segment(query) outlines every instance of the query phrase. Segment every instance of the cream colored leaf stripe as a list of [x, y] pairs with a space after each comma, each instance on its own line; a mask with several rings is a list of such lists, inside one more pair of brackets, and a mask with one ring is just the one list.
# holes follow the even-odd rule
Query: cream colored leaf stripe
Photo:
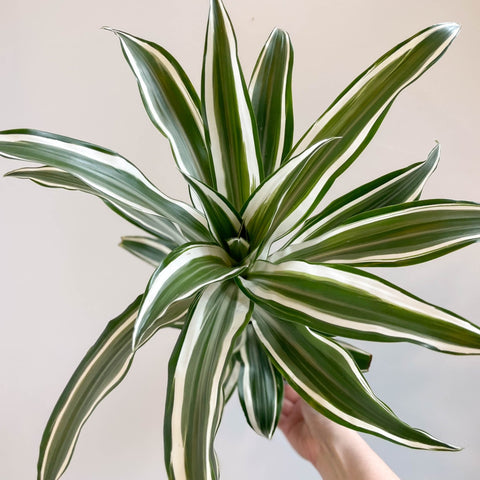
[[480, 204], [437, 200], [429, 200], [372, 210], [357, 220], [354, 216], [350, 222], [335, 228], [328, 232], [300, 243], [296, 243], [271, 256], [271, 262], [299, 259], [316, 263], [325, 262], [338, 264], [342, 263], [355, 265], [372, 266], [412, 264], [433, 258], [476, 241], [480, 238]]
[[250, 300], [232, 283], [223, 282], [211, 285], [205, 289], [193, 310], [187, 325], [177, 343], [170, 364], [164, 432], [165, 438], [166, 464], [170, 480], [188, 480], [195, 477], [205, 480], [214, 480], [219, 476], [213, 446], [214, 439], [222, 413], [224, 404], [223, 386], [229, 371], [228, 363], [236, 340], [248, 322], [251, 314]]
[[[425, 432], [412, 428], [397, 418], [390, 409], [377, 398], [373, 392], [350, 355], [333, 341], [303, 327], [290, 323], [273, 322], [267, 315], [261, 314], [258, 319], [253, 319], [252, 323], [260, 339], [269, 352], [273, 360], [294, 389], [319, 410], [337, 422], [358, 430], [374, 434], [412, 448], [432, 450], [457, 450], [457, 448], [440, 441]], [[343, 372], [333, 378], [330, 372], [330, 368]]]
[[[254, 192], [245, 205], [241, 213], [254, 246], [269, 233], [278, 223], [286, 218], [292, 225], [296, 222], [291, 217], [300, 218], [308, 208], [310, 198], [304, 199], [300, 205], [295, 205], [294, 200], [306, 192], [292, 191], [295, 187], [294, 182], [298, 176], [307, 171], [311, 160], [317, 152], [336, 139], [325, 139], [312, 146], [285, 164], [273, 174]], [[302, 213], [295, 214], [296, 209]], [[311, 180], [312, 185], [315, 180]]]
[[89, 186], [102, 193], [108, 198], [122, 203], [143, 213], [163, 216], [179, 225], [189, 239], [204, 240], [209, 238], [205, 218], [189, 205], [169, 198], [163, 194], [130, 162], [112, 151], [70, 138], [33, 130], [11, 130], [0, 132], [0, 155], [13, 159], [37, 162], [61, 169], [74, 175]]
[[[206, 40], [202, 79], [202, 93], [205, 117], [208, 127], [210, 145], [217, 187], [217, 191], [230, 200], [236, 209], [240, 209], [244, 202], [260, 183], [261, 179], [258, 139], [247, 89], [238, 59], [235, 34], [227, 13], [221, 0], [211, 0]], [[225, 117], [227, 111], [229, 118]]]
[[437, 167], [440, 155], [440, 145], [436, 144], [425, 161], [386, 175], [372, 182], [365, 184], [333, 202], [325, 208], [326, 215], [323, 211], [316, 217], [312, 218], [294, 237], [290, 243], [294, 244], [301, 243], [313, 237], [318, 237], [320, 232], [325, 231], [327, 226], [331, 228], [343, 223], [355, 214], [359, 214], [371, 209], [394, 204], [414, 201], [419, 197], [428, 179]]
[[172, 303], [189, 297], [209, 284], [237, 276], [246, 267], [232, 267], [232, 261], [223, 248], [212, 244], [189, 244], [172, 252], [155, 271], [150, 280], [146, 290], [134, 329], [134, 346], [138, 343], [152, 321], [159, 317]]
[[[420, 64], [413, 63], [413, 69], [406, 80], [395, 87], [394, 91], [385, 99], [379, 111], [382, 112], [403, 89], [418, 78], [440, 58], [458, 33], [460, 26], [454, 23], [441, 23], [427, 28], [411, 37], [388, 52], [373, 64], [346, 88], [326, 111], [310, 128], [295, 147], [294, 151], [302, 151], [316, 141], [319, 134], [334, 120], [335, 116], [340, 115], [343, 109], [348, 108], [355, 97], [361, 96], [363, 91], [373, 85], [376, 77], [387, 72], [391, 66], [403, 61], [410, 55], [432, 43], [433, 50], [428, 47], [428, 53]], [[366, 128], [361, 135], [364, 136]], [[439, 37], [440, 42], [435, 38]]]
[[327, 334], [376, 341], [411, 341], [446, 353], [463, 354], [480, 354], [480, 328], [461, 317], [419, 299], [375, 276], [347, 266], [318, 265], [297, 261], [292, 261], [276, 264], [258, 261], [256, 267], [249, 272], [248, 279], [238, 279], [248, 296], [268, 311], [284, 319], [299, 322]]
[[117, 200], [113, 200], [108, 196], [92, 187], [73, 175], [60, 169], [53, 167], [41, 166], [43, 167], [28, 167], [17, 169], [9, 172], [4, 175], [16, 178], [28, 179], [42, 186], [50, 188], [61, 188], [72, 191], [77, 190], [85, 193], [94, 195], [103, 200], [106, 205], [123, 218], [140, 228], [153, 235], [165, 238], [166, 234], [169, 238], [169, 240], [178, 244], [185, 243], [186, 240], [177, 227], [167, 219], [156, 214], [150, 214], [144, 213]]
[[249, 92], [258, 127], [259, 139], [264, 172], [264, 178], [268, 176], [279, 168], [283, 159], [291, 149], [293, 133], [293, 117], [291, 83], [291, 77], [293, 66], [293, 50], [288, 33], [279, 29], [275, 28], [268, 38], [259, 56], [250, 81]]
[[187, 76], [179, 64], [165, 49], [153, 43], [115, 29], [103, 27], [112, 32], [119, 38], [125, 56], [135, 75], [147, 111], [153, 123], [169, 140], [178, 166], [181, 171], [213, 186], [210, 169], [208, 150], [206, 144], [203, 121], [199, 108], [200, 102]]

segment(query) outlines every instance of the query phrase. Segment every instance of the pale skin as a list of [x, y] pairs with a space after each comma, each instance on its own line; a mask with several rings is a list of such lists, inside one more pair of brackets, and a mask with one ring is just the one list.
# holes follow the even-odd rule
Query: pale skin
[[401, 480], [356, 432], [333, 422], [317, 412], [302, 399], [290, 386], [286, 384], [283, 406], [279, 423], [279, 427], [295, 450], [304, 458], [313, 464], [324, 480]]

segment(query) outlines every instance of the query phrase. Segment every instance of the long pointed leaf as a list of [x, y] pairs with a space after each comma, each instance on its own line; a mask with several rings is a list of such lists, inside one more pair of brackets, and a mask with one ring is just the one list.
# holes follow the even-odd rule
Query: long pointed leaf
[[370, 367], [372, 359], [372, 354], [364, 350], [336, 338], [334, 341], [341, 347], [351, 355], [355, 362], [358, 368], [363, 372], [367, 372]]
[[309, 403], [319, 411], [336, 422], [357, 430], [373, 434], [412, 448], [432, 450], [458, 450], [458, 448], [439, 441], [423, 431], [415, 429], [403, 422], [382, 402], [376, 397], [350, 355], [332, 340], [315, 333], [304, 327], [288, 322], [275, 321], [269, 316], [255, 310], [256, 317], [252, 322], [256, 332], [277, 366], [293, 388]]
[[329, 143], [337, 141], [339, 139], [326, 139], [311, 147], [285, 164], [260, 185], [248, 200], [241, 212], [252, 245], [257, 246], [261, 240], [267, 238], [283, 223], [285, 232], [293, 228], [306, 214], [316, 195], [315, 191], [316, 179], [311, 179], [310, 170], [318, 152], [327, 149]]
[[319, 236], [291, 246], [273, 256], [271, 261], [302, 260], [315, 263], [351, 264], [358, 266], [398, 266], [415, 264], [432, 259], [471, 244], [480, 238], [480, 204], [439, 200], [414, 202], [377, 209], [351, 218], [349, 222]]
[[202, 78], [202, 100], [205, 120], [207, 124], [216, 182], [217, 191], [230, 200], [236, 209], [240, 210], [244, 203], [261, 181], [261, 170], [260, 155], [255, 120], [242, 71], [238, 60], [236, 40], [233, 28], [221, 0], [211, 0], [206, 39]]
[[[459, 31], [459, 26], [451, 22], [432, 26], [423, 30], [395, 47], [384, 55], [349, 85], [301, 139], [287, 159], [326, 138], [341, 137], [340, 141], [317, 153], [317, 161], [313, 163], [311, 174], [314, 179], [322, 178], [314, 190], [318, 193], [309, 208], [310, 213], [320, 201], [338, 176], [356, 159], [373, 137], [395, 99], [402, 90], [417, 79], [440, 58], [449, 46]], [[284, 227], [278, 231], [279, 236], [285, 233]]]
[[118, 201], [144, 213], [162, 216], [176, 224], [187, 238], [193, 240], [208, 240], [210, 236], [205, 225], [205, 219], [195, 210], [188, 205], [171, 199], [160, 192], [133, 164], [112, 151], [67, 137], [34, 130], [21, 129], [0, 132], [0, 155], [14, 159], [35, 162], [58, 168], [72, 174], [113, 202]]
[[258, 130], [264, 178], [268, 176], [279, 168], [282, 160], [289, 152], [292, 146], [293, 130], [293, 115], [291, 79], [293, 66], [293, 49], [288, 34], [276, 27], [270, 35], [261, 52], [258, 59], [250, 81], [249, 90]]
[[228, 239], [238, 236], [242, 228], [242, 219], [227, 199], [203, 183], [191, 177], [184, 176], [197, 196], [198, 202], [201, 206], [206, 217], [211, 232], [215, 239], [221, 244]]
[[234, 267], [231, 259], [221, 247], [211, 244], [188, 244], [175, 250], [167, 256], [160, 266], [156, 269], [149, 281], [136, 322], [134, 333], [134, 345], [138, 344], [150, 326], [171, 304], [191, 296], [209, 284], [234, 277], [246, 269], [243, 267]]
[[276, 428], [280, 416], [283, 400], [283, 393], [284, 389], [283, 378], [273, 365], [250, 324], [247, 328], [247, 336], [239, 352], [241, 367], [238, 383], [238, 389], [241, 405], [247, 420], [254, 431], [263, 436], [271, 438]]
[[407, 341], [419, 344], [438, 351], [457, 354], [480, 354], [480, 328], [457, 315], [423, 301], [378, 277], [348, 266], [317, 265], [296, 261], [274, 264], [260, 261], [249, 273], [247, 279], [237, 278], [249, 297], [276, 317], [303, 324], [325, 334], [376, 341]]
[[211, 170], [209, 154], [206, 142], [202, 117], [200, 110], [200, 101], [190, 81], [181, 66], [165, 49], [154, 43], [118, 30], [107, 28], [117, 35], [120, 41], [123, 53], [136, 78], [142, 99], [147, 112], [151, 120], [161, 133], [169, 139], [176, 162], [181, 171], [213, 187], [215, 186]]
[[139, 258], [156, 267], [160, 264], [173, 249], [178, 246], [162, 239], [137, 236], [124, 236], [119, 245], [123, 248]]
[[180, 480], [190, 479], [203, 480], [212, 480], [218, 478], [218, 471], [213, 442], [221, 419], [224, 403], [223, 385], [229, 370], [228, 365], [236, 339], [248, 322], [251, 314], [251, 303], [236, 286], [233, 282], [225, 282], [206, 287], [192, 311], [189, 319], [176, 345], [169, 364], [169, 379], [165, 412], [164, 431], [165, 461], [169, 478]]
[[42, 186], [50, 188], [62, 188], [68, 190], [76, 190], [99, 197], [107, 206], [120, 216], [136, 226], [154, 235], [168, 240], [175, 243], [176, 246], [185, 242], [186, 240], [175, 225], [165, 218], [154, 214], [149, 214], [134, 208], [118, 200], [114, 200], [102, 192], [92, 187], [73, 175], [55, 167], [25, 167], [8, 172], [5, 176], [10, 176], [16, 178], [28, 179]]
[[312, 237], [316, 237], [347, 221], [351, 217], [376, 208], [418, 200], [426, 182], [438, 165], [441, 145], [437, 144], [429, 154], [427, 160], [390, 173], [357, 188], [335, 200], [316, 216], [307, 221], [289, 243], [300, 243]]
[[[131, 347], [134, 324], [142, 297], [140, 295], [125, 311], [109, 323], [97, 341], [88, 351], [75, 371], [57, 402], [44, 431], [40, 447], [40, 454], [38, 462], [38, 480], [57, 480], [63, 474], [69, 463], [82, 428], [84, 424], [102, 399], [121, 382], [129, 370], [134, 354]], [[167, 326], [185, 316], [185, 307], [181, 312], [171, 311], [162, 321], [163, 325]]]

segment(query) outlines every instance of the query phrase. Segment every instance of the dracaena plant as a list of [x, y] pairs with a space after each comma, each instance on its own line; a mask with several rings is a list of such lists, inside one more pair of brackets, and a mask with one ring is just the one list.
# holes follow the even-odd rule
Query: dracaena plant
[[168, 368], [169, 377], [164, 422], [165, 461], [169, 479], [215, 479], [219, 474], [213, 444], [225, 403], [236, 388], [247, 420], [256, 432], [269, 438], [276, 429], [286, 380], [310, 405], [337, 423], [413, 448], [455, 451], [454, 447], [406, 424], [373, 394], [362, 373], [369, 367], [371, 356], [340, 338], [389, 342], [406, 341], [449, 354], [480, 354], [480, 329], [464, 318], [426, 302], [371, 273], [364, 272], [361, 267], [405, 266], [426, 261], [475, 242], [480, 236], [480, 206], [474, 203], [440, 199], [420, 200], [421, 191], [439, 160], [439, 145], [435, 146], [426, 160], [382, 176], [325, 205], [322, 199], [337, 177], [357, 158], [376, 132], [397, 95], [432, 66], [446, 51], [460, 28], [454, 23], [437, 24], [425, 29], [391, 49], [349, 85], [292, 148], [293, 124], [291, 81], [293, 52], [288, 34], [275, 28], [262, 49], [248, 85], [240, 67], [233, 28], [221, 0], [211, 0], [206, 38], [200, 98], [179, 63], [163, 47], [124, 32], [113, 30], [137, 81], [144, 107], [156, 128], [169, 139], [176, 164], [189, 186], [192, 206], [163, 195], [132, 163], [110, 150], [70, 138], [34, 130], [13, 130], [0, 133], [0, 154], [8, 158], [36, 162], [43, 166], [10, 171], [9, 176], [29, 179], [41, 185], [82, 191], [98, 196], [107, 206], [149, 235], [124, 237], [121, 246], [156, 267], [144, 292], [109, 324], [81, 362], [53, 410], [42, 438], [38, 466], [38, 480], [57, 480], [67, 467], [82, 426], [98, 404], [126, 375], [136, 351], [163, 327], [181, 328]]

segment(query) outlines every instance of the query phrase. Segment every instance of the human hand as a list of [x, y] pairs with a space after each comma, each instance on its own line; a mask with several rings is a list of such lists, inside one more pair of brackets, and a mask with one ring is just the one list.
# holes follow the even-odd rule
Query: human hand
[[366, 443], [357, 433], [330, 420], [316, 411], [301, 398], [289, 385], [285, 385], [284, 401], [280, 418], [278, 425], [294, 449], [304, 458], [313, 464], [325, 480], [400, 480], [383, 461]]

